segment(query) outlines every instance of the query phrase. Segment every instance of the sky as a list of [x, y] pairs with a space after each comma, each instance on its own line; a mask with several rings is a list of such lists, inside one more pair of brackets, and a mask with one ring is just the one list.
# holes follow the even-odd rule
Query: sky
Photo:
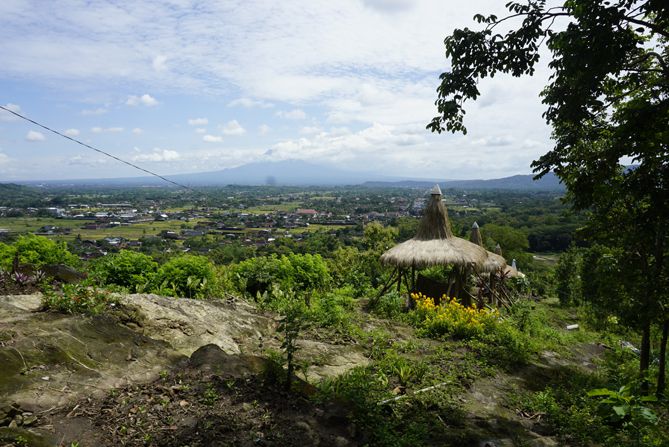
[[[436, 114], [435, 99], [440, 73], [448, 69], [442, 40], [456, 28], [477, 27], [471, 18], [477, 13], [504, 15], [503, 3], [497, 0], [446, 1], [442, 0], [270, 0], [206, 1], [184, 0], [81, 1], [1, 0], [0, 5], [0, 104], [68, 135], [160, 174], [188, 173], [224, 169], [254, 162], [298, 159], [352, 171], [372, 171], [381, 174], [411, 178], [478, 179], [531, 173], [530, 163], [552, 147], [539, 95], [549, 76], [544, 57], [534, 77], [497, 76], [480, 83], [480, 100], [467, 104], [465, 122], [469, 134], [433, 134], [424, 127]], [[140, 176], [144, 174], [0, 111], [0, 181]]]

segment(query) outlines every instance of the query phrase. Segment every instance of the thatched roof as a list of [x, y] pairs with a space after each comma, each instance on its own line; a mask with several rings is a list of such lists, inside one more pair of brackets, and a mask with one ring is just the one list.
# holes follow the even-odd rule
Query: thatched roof
[[441, 200], [441, 192], [437, 184], [431, 191], [431, 196], [420, 223], [416, 236], [409, 240], [395, 246], [384, 253], [381, 257], [381, 261], [385, 264], [390, 264], [402, 267], [409, 267], [413, 266], [421, 268], [437, 265], [457, 265], [474, 266], [481, 269], [487, 258], [486, 251], [477, 245], [453, 235], [449, 223], [447, 211]]
[[423, 268], [438, 265], [473, 265], [481, 268], [487, 259], [485, 250], [466, 240], [454, 237], [443, 239], [421, 240], [414, 238], [399, 244], [385, 252], [381, 257], [382, 263], [396, 265], [402, 267], [412, 267]]
[[441, 199], [442, 195], [438, 185], [435, 185], [431, 192], [430, 199], [426, 207], [418, 228], [417, 233], [414, 239], [423, 240], [445, 239], [454, 237], [451, 230], [448, 218], [448, 213]]
[[475, 221], [472, 226], [470, 236], [470, 240], [471, 242], [477, 244], [475, 245], [483, 246], [482, 238], [479, 226]]
[[522, 272], [518, 271], [516, 267], [507, 265], [504, 269], [504, 274], [505, 272], [506, 276], [511, 278], [518, 277], [524, 277], [526, 276]]
[[[487, 258], [483, 266], [482, 271], [487, 272], [497, 271], [502, 268], [506, 267], [507, 263], [503, 257], [490, 251], [486, 251], [487, 255]], [[474, 222], [471, 229], [470, 238], [471, 242], [479, 246], [483, 246], [482, 236], [478, 223]]]

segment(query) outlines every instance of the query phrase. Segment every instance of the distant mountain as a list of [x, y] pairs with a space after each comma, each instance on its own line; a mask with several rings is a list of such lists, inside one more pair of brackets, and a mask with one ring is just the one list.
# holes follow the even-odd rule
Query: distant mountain
[[201, 185], [226, 185], [230, 184], [245, 185], [344, 185], [360, 184], [366, 181], [395, 181], [401, 179], [370, 172], [353, 172], [327, 166], [319, 165], [299, 160], [287, 160], [276, 162], [258, 162], [219, 171], [168, 176], [171, 180], [196, 186]]
[[[320, 185], [360, 185], [374, 187], [429, 187], [438, 182], [443, 188], [476, 189], [554, 190], [562, 190], [562, 186], [554, 175], [550, 174], [538, 181], [533, 181], [531, 175], [518, 175], [499, 179], [485, 180], [468, 180], [406, 179], [370, 172], [355, 172], [311, 163], [300, 160], [286, 160], [277, 162], [258, 162], [218, 171], [187, 174], [167, 175], [165, 177], [175, 182], [189, 186], [260, 185], [293, 185], [297, 186]], [[129, 178], [91, 179], [19, 182], [31, 185], [41, 184], [51, 186], [152, 186], [167, 185], [164, 181], [154, 177], [133, 177]]]
[[[298, 186], [319, 185], [351, 185], [360, 184], [366, 181], [396, 181], [402, 178], [387, 176], [371, 172], [357, 172], [347, 171], [332, 167], [319, 165], [299, 160], [287, 160], [275, 162], [262, 162], [252, 163], [233, 168], [216, 171], [173, 175], [164, 175], [164, 177], [175, 182], [189, 186], [260, 185], [294, 185]], [[165, 181], [155, 177], [127, 177], [129, 178], [83, 179], [29, 181], [15, 182], [20, 184], [54, 186], [169, 186]]]

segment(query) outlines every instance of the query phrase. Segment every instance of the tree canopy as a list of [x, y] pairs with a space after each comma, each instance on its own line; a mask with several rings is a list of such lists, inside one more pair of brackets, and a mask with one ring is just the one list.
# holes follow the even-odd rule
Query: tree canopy
[[[625, 291], [636, 297], [631, 306], [638, 316], [638, 327], [643, 331], [641, 365], [642, 372], [648, 367], [650, 323], [659, 319], [667, 329], [669, 301], [667, 294], [669, 233], [666, 226], [669, 217], [669, 5], [663, 0], [566, 0], [556, 7], [543, 0], [507, 3], [509, 15], [502, 18], [477, 14], [473, 19], [482, 25], [481, 30], [457, 29], [445, 39], [446, 53], [451, 63], [450, 70], [441, 75], [436, 104], [439, 114], [426, 126], [433, 131], [467, 132], [464, 122], [466, 102], [480, 97], [478, 85], [482, 79], [505, 73], [515, 76], [533, 75], [545, 44], [550, 54], [550, 79], [540, 95], [546, 107], [543, 117], [552, 128], [553, 149], [532, 163], [537, 178], [554, 171], [567, 187], [567, 198], [574, 208], [588, 212], [588, 238], [618, 249], [621, 256], [617, 264], [624, 277], [619, 278], [621, 285], [635, 285]], [[510, 27], [506, 33], [497, 32], [501, 27]]]

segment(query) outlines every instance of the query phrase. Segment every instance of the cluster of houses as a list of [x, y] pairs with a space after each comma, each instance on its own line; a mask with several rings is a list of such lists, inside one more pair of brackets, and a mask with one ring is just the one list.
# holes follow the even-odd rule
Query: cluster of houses
[[[325, 211], [308, 208], [300, 208], [290, 211], [257, 212], [238, 203], [237, 211], [223, 211], [218, 208], [195, 208], [169, 212], [161, 210], [160, 203], [149, 204], [143, 209], [129, 202], [66, 205], [62, 208], [27, 208], [19, 210], [23, 216], [46, 216], [68, 219], [68, 226], [45, 225], [38, 229], [35, 234], [47, 236], [69, 235], [75, 232], [85, 258], [103, 256], [109, 250], [142, 246], [140, 241], [111, 236], [96, 240], [86, 238], [86, 230], [99, 230], [157, 222], [175, 222], [167, 230], [164, 224], [156, 231], [146, 237], [170, 241], [186, 240], [207, 235], [223, 236], [222, 243], [237, 241], [244, 245], [262, 246], [275, 242], [278, 238], [287, 237], [296, 240], [303, 238], [304, 228], [314, 225], [343, 228], [377, 221], [386, 224], [400, 217], [421, 215], [426, 205], [425, 199], [421, 197], [411, 200], [404, 197], [391, 197], [388, 206], [389, 211], [363, 211], [364, 207], [355, 205], [347, 208], [350, 214], [341, 214], [336, 211], [342, 204], [340, 198], [336, 201], [338, 207]], [[0, 206], [0, 216], [11, 216], [13, 209]], [[72, 220], [81, 220], [81, 225], [72, 225]], [[352, 203], [362, 203], [360, 199]]]

